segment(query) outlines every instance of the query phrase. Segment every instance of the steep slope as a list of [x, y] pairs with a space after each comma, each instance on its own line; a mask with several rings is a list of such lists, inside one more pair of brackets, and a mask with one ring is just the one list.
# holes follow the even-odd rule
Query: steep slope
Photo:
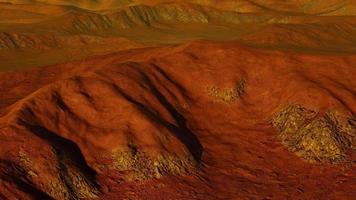
[[[354, 195], [356, 125], [355, 120], [356, 103], [354, 55], [311, 55], [300, 53], [261, 50], [243, 46], [237, 43], [217, 43], [200, 41], [174, 47], [150, 48], [126, 51], [76, 62], [36, 69], [26, 72], [10, 72], [1, 74], [0, 91], [1, 99], [18, 99], [2, 103], [0, 123], [1, 144], [0, 159], [0, 193], [4, 199], [24, 198], [29, 199], [41, 198], [68, 199], [92, 198], [107, 199], [200, 199], [249, 198], [290, 199], [296, 196], [301, 199], [353, 199]], [[294, 146], [294, 135], [300, 136], [302, 142]], [[325, 142], [316, 142], [321, 132]]]

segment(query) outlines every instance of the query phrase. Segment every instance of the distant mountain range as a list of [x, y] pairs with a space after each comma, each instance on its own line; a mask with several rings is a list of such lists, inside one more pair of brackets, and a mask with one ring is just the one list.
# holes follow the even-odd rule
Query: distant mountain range
[[[196, 40], [216, 40], [220, 41], [235, 40], [250, 46], [275, 49], [287, 49], [295, 51], [351, 53], [356, 51], [356, 1], [350, 0], [294, 0], [281, 3], [276, 0], [263, 1], [259, 0], [221, 0], [183, 0], [179, 1], [135, 0], [116, 1], [112, 0], [84, 1], [57, 0], [53, 1], [35, 0], [0, 0], [0, 25], [0, 62], [2, 70], [11, 68], [40, 66], [80, 59], [97, 54], [106, 54], [130, 47], [146, 47], [181, 44], [185, 42]], [[34, 59], [35, 55], [40, 55], [51, 59]], [[81, 48], [85, 44], [85, 51]]]
[[153, 5], [161, 3], [173, 2], [188, 3], [192, 3], [200, 5], [212, 7], [224, 10], [229, 10], [239, 12], [276, 12], [299, 13], [323, 15], [354, 15], [356, 8], [356, 2], [352, 0], [289, 0], [282, 3], [278, 0], [182, 0], [178, 1], [170, 0], [0, 0], [0, 2], [7, 2], [17, 4], [37, 4], [60, 5], [68, 5], [80, 8], [94, 10], [107, 10], [142, 4], [145, 5]]

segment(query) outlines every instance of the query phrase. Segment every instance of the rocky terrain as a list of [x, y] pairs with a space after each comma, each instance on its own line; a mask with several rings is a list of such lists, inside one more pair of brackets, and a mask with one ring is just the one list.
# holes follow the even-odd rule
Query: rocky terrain
[[356, 195], [356, 153], [356, 86], [355, 49], [356, 45], [355, 2], [342, 0], [314, 1], [293, 0], [282, 3], [274, 0], [266, 1], [162, 1], [31, 1], [13, 0], [0, 3], [0, 174], [0, 199], [62, 199], [66, 200], [89, 199], [289, 199], [353, 199]]

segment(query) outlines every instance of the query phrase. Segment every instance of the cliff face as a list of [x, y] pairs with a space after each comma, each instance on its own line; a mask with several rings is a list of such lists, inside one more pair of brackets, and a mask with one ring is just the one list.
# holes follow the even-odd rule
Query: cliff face
[[259, 50], [243, 46], [237, 43], [194, 42], [182, 46], [131, 50], [76, 62], [34, 69], [27, 72], [10, 72], [1, 74], [1, 110], [0, 192], [4, 199], [24, 198], [29, 199], [43, 198], [66, 199], [94, 198], [105, 199], [129, 198], [150, 199], [165, 197], [171, 199], [201, 198], [206, 199], [229, 198], [261, 198], [269, 195], [272, 199], [293, 198], [296, 194], [302, 199], [353, 199], [352, 181], [355, 175], [354, 154], [356, 131], [354, 114], [356, 110], [355, 89], [355, 55], [311, 55], [300, 53]]

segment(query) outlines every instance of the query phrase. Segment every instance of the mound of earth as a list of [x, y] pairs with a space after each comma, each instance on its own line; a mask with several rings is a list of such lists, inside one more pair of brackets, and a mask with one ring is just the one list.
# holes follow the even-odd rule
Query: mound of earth
[[236, 43], [198, 41], [178, 46], [147, 48], [129, 50], [83, 60], [17, 72], [1, 72], [0, 77], [0, 198], [5, 199], [216, 199], [292, 199], [297, 196], [301, 199], [354, 199], [355, 153], [356, 69], [353, 65], [356, 60], [355, 55], [339, 55], [307, 54], [299, 52], [255, 49]]

